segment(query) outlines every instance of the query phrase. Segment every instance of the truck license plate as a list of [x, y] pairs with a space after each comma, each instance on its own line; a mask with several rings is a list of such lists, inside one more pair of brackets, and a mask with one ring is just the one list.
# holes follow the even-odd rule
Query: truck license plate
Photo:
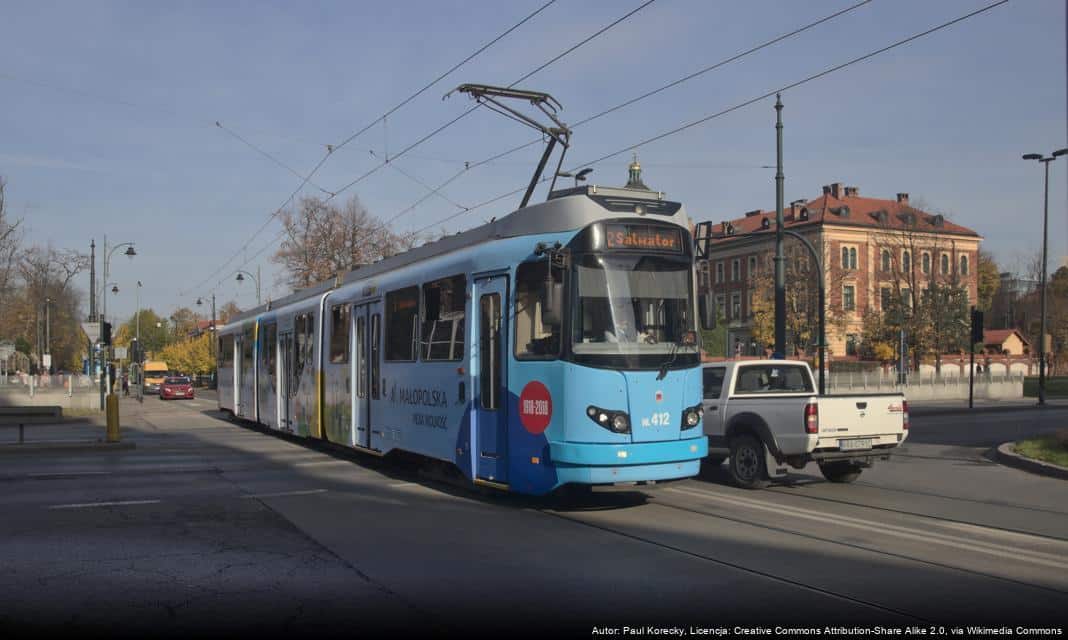
[[853, 439], [839, 440], [839, 446], [842, 451], [863, 450], [872, 449], [872, 438], [860, 438], [858, 439]]

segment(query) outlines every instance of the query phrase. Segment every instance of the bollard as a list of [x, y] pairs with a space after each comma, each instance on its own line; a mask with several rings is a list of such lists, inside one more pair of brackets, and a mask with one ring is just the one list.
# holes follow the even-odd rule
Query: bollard
[[106, 398], [106, 442], [120, 442], [119, 419], [119, 398], [114, 394], [108, 394]]

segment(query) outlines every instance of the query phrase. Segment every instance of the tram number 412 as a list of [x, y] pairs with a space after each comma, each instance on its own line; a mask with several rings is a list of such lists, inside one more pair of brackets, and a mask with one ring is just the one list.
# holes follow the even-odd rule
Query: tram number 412
[[655, 426], [659, 427], [668, 426], [670, 423], [670, 412], [659, 412], [652, 414], [651, 417], [642, 419], [641, 423], [643, 427]]

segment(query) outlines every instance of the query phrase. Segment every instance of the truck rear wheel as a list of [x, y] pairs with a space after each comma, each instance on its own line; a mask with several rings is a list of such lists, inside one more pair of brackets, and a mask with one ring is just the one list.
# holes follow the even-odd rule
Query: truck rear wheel
[[830, 462], [818, 464], [822, 474], [828, 481], [836, 483], [852, 483], [858, 478], [862, 471], [862, 467], [846, 462]]
[[753, 435], [745, 434], [734, 438], [729, 442], [730, 452], [729, 472], [733, 482], [742, 488], [757, 489], [766, 487], [769, 483], [769, 479], [766, 466], [764, 444]]

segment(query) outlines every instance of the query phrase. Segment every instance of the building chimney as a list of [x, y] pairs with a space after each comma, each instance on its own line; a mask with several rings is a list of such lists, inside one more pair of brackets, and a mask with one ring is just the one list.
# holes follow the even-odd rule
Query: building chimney
[[901, 193], [897, 193], [897, 202], [901, 204], [909, 204], [909, 193]]
[[829, 185], [825, 185], [822, 187], [822, 191], [823, 195], [829, 195], [831, 192], [831, 188]]
[[762, 212], [759, 209], [757, 210], [749, 211], [744, 214], [746, 218], [758, 215]]
[[845, 195], [848, 197], [855, 197], [859, 195], [859, 191], [858, 187], [854, 186], [847, 186], [845, 189]]
[[801, 199], [790, 202], [790, 212], [792, 216], [796, 217], [805, 202], [806, 201], [802, 199]]
[[830, 186], [831, 194], [834, 198], [839, 199], [844, 196], [843, 183], [832, 183]]

